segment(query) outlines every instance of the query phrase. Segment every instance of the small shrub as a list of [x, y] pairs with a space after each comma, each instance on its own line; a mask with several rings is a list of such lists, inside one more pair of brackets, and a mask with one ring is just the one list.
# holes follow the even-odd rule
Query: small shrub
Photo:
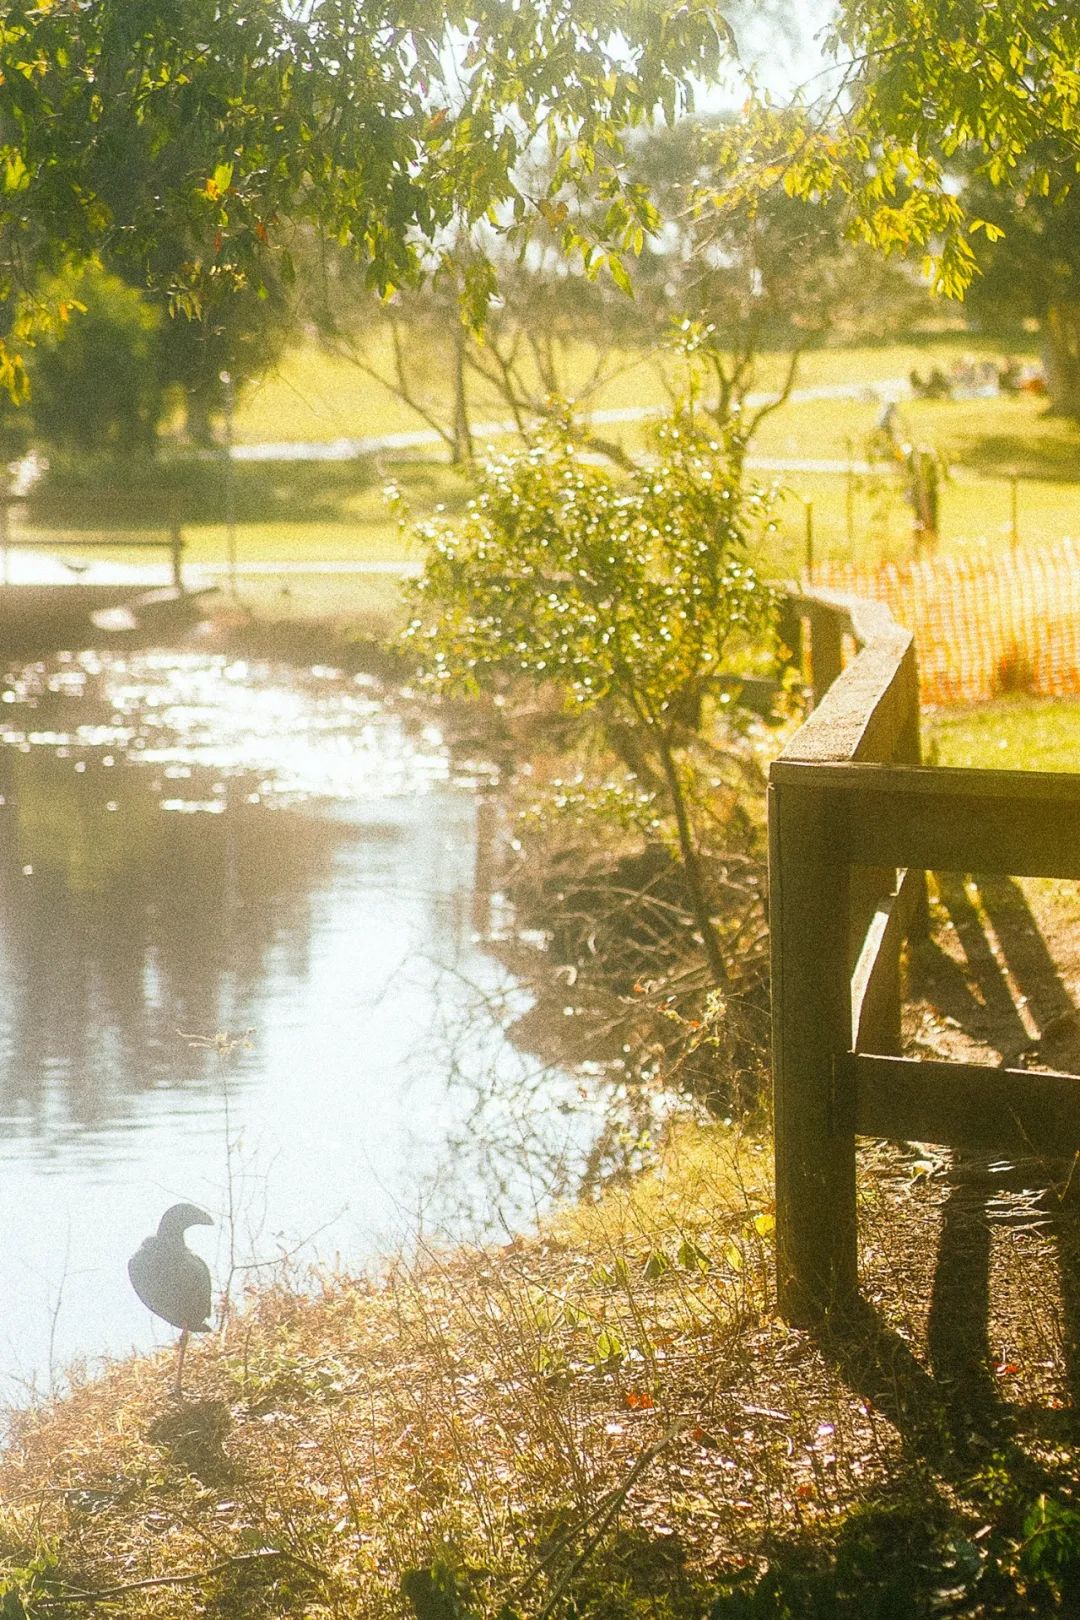
[[728, 982], [723, 953], [713, 924], [694, 814], [694, 783], [685, 748], [701, 722], [704, 704], [736, 642], [759, 640], [772, 626], [774, 598], [747, 561], [748, 532], [769, 522], [766, 501], [742, 487], [738, 442], [709, 437], [676, 413], [656, 432], [655, 459], [622, 479], [581, 459], [569, 419], [556, 419], [528, 449], [494, 458], [482, 470], [479, 492], [459, 524], [429, 523], [418, 532], [429, 548], [424, 575], [415, 590], [417, 613], [407, 634], [431, 680], [457, 693], [508, 692], [521, 683], [557, 696], [568, 711], [597, 721], [642, 785], [665, 804], [674, 822], [676, 847], [697, 932], [715, 982]]
[[1080, 1512], [1043, 1494], [1033, 1503], [1024, 1520], [1020, 1566], [1025, 1575], [1049, 1587], [1056, 1599], [1080, 1592]]
[[1033, 691], [1034, 685], [1034, 673], [1029, 656], [1015, 642], [996, 660], [993, 685], [994, 695], [1008, 695]]

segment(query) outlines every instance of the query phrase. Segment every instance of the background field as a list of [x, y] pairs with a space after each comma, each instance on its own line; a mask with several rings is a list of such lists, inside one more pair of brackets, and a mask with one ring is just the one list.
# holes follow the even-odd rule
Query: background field
[[[303, 573], [302, 564], [418, 563], [420, 552], [389, 511], [384, 492], [390, 481], [402, 486], [418, 518], [441, 506], [452, 514], [468, 499], [467, 478], [449, 465], [443, 444], [379, 451], [339, 461], [262, 460], [236, 462], [233, 470], [234, 540], [242, 599], [258, 610], [290, 617], [352, 616], [368, 629], [390, 628], [400, 616], [396, 583], [385, 575]], [[866, 466], [867, 442], [896, 381], [936, 363], [945, 369], [963, 357], [999, 357], [999, 346], [964, 333], [920, 341], [814, 351], [804, 357], [798, 379], [799, 390], [851, 384], [856, 397], [793, 400], [765, 419], [752, 447], [756, 478], [775, 489], [777, 527], [757, 548], [757, 560], [770, 575], [790, 577], [806, 567], [808, 534], [813, 560], [904, 561], [915, 551], [911, 515], [899, 478], [883, 466]], [[1040, 398], [1003, 397], [901, 403], [902, 436], [936, 449], [948, 471], [942, 488], [940, 549], [961, 554], [974, 546], [1012, 544], [1014, 518], [1020, 541], [1037, 545], [1080, 532], [1080, 429], [1048, 414]], [[353, 363], [309, 345], [294, 350], [238, 403], [235, 431], [238, 445], [314, 444], [424, 431], [417, 415]], [[177, 498], [189, 563], [223, 566], [229, 555], [225, 466], [211, 458]], [[75, 529], [116, 542], [124, 532], [144, 534], [153, 517], [131, 515], [129, 492], [114, 507], [100, 491], [94, 500], [35, 510], [15, 532], [43, 538]], [[674, 360], [615, 356], [624, 368], [585, 402], [589, 410], [662, 409], [680, 385]], [[446, 416], [448, 369], [436, 352], [427, 383], [427, 403]], [[604, 435], [639, 451], [648, 441], [648, 421], [604, 424]], [[477, 385], [471, 403], [477, 423], [504, 421], [507, 408]], [[567, 372], [578, 381], [589, 374], [595, 357], [583, 347], [567, 354]], [[761, 387], [775, 386], [783, 372], [783, 356], [766, 356], [760, 366]], [[284, 580], [244, 575], [246, 565], [290, 563]], [[388, 356], [375, 348], [369, 358], [387, 367]]]
[[1074, 771], [1080, 767], [1080, 703], [1017, 696], [961, 713], [929, 710], [924, 719], [924, 749], [928, 759], [943, 765], [980, 768]]

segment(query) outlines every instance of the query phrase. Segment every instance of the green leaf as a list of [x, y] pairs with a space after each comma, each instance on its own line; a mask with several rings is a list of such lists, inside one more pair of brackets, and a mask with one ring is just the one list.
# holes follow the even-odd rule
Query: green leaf
[[625, 1349], [615, 1329], [605, 1328], [599, 1334], [595, 1342], [594, 1353], [594, 1360], [599, 1364], [622, 1360], [625, 1355]]
[[7, 153], [5, 160], [5, 168], [4, 189], [8, 192], [17, 192], [26, 190], [29, 185], [29, 173], [21, 152], [17, 151]]
[[711, 1262], [707, 1254], [694, 1242], [688, 1238], [684, 1238], [680, 1245], [677, 1256], [679, 1265], [689, 1271], [707, 1272], [711, 1267]]
[[616, 286], [625, 294], [630, 297], [634, 296], [633, 284], [629, 274], [620, 256], [614, 253], [608, 253], [604, 258], [604, 262]]
[[1075, 1591], [1080, 1578], [1080, 1511], [1043, 1494], [1035, 1500], [1024, 1519], [1021, 1564], [1028, 1573], [1051, 1581], [1063, 1591], [1069, 1586]]

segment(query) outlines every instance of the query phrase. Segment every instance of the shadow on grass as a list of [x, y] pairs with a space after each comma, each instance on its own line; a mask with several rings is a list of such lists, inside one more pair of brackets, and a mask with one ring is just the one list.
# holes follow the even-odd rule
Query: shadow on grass
[[709, 1612], [709, 1620], [864, 1620], [899, 1620], [940, 1610], [945, 1594], [981, 1573], [979, 1550], [956, 1539], [945, 1500], [927, 1477], [909, 1480], [904, 1496], [867, 1503], [847, 1515], [831, 1534], [789, 1538], [766, 1547], [769, 1562], [763, 1573], [749, 1570], [734, 1571], [722, 1584]]
[[[119, 530], [167, 528], [174, 523], [221, 522], [227, 505], [226, 468], [220, 457], [151, 461], [121, 468], [107, 462], [52, 468], [28, 500], [27, 516], [31, 526], [67, 530]], [[470, 494], [467, 480], [443, 461], [423, 458], [386, 458], [371, 456], [336, 462], [234, 462], [232, 469], [232, 500], [236, 521], [247, 523], [318, 521], [329, 523], [356, 522], [349, 504], [361, 499], [379, 502], [379, 493], [388, 482], [399, 482], [420, 512], [442, 503], [451, 511], [461, 508]]]
[[1077, 462], [1080, 455], [1080, 428], [1062, 418], [1041, 419], [1037, 433], [1018, 427], [1017, 433], [992, 433], [964, 439], [955, 445], [953, 459], [989, 478], [1006, 479], [1014, 474], [1022, 478], [1052, 483], [1075, 484], [1077, 480]]

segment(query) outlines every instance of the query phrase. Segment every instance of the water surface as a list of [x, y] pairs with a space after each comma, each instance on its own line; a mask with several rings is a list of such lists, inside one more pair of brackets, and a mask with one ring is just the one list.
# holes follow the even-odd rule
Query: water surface
[[487, 896], [477, 878], [483, 775], [457, 765], [425, 711], [367, 682], [323, 669], [297, 673], [200, 654], [65, 657], [9, 676], [0, 710], [0, 1150], [0, 1404], [47, 1386], [67, 1363], [172, 1340], [132, 1295], [125, 1259], [172, 1200], [200, 1202], [219, 1224], [189, 1234], [222, 1282], [230, 1266], [291, 1256], [358, 1263], [428, 1230], [463, 1236], [521, 1224], [577, 1161], [593, 1130], [569, 1075], [538, 1071], [505, 1033], [530, 1002], [478, 942]]

